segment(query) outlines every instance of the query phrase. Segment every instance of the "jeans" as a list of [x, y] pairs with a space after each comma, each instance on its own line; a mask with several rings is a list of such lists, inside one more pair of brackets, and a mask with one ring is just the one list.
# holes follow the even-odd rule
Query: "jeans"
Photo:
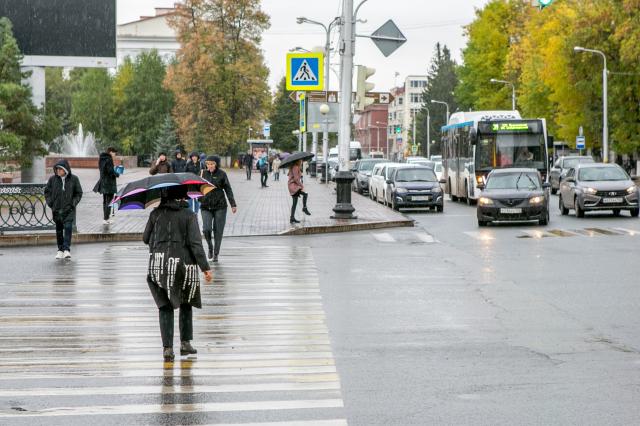
[[73, 221], [67, 221], [55, 220], [57, 245], [59, 251], [70, 251], [71, 239], [72, 239]]
[[308, 193], [305, 192], [301, 190], [298, 190], [292, 197], [293, 201], [291, 211], [291, 219], [294, 219], [298, 201], [298, 199], [301, 195], [303, 198], [303, 208], [307, 208], [307, 203]]
[[267, 185], [268, 176], [268, 172], [262, 172], [261, 170], [261, 185], [262, 187], [266, 187]]
[[251, 180], [251, 175], [252, 171], [251, 169], [251, 165], [247, 165], [246, 168], [246, 172], [247, 180]]
[[[159, 321], [163, 347], [173, 347], [174, 329], [174, 309], [170, 304], [159, 308]], [[193, 339], [193, 315], [192, 306], [188, 304], [180, 304], [179, 321], [179, 325], [180, 341], [189, 341]]]
[[275, 171], [274, 174], [274, 181], [279, 181], [280, 174], [279, 171]]
[[227, 208], [224, 208], [211, 211], [203, 209], [201, 210], [201, 214], [203, 222], [203, 229], [209, 250], [213, 249], [212, 248], [211, 234], [213, 233], [215, 245], [214, 252], [216, 256], [219, 254], [225, 225], [226, 224]]
[[113, 199], [114, 195], [115, 194], [103, 194], [103, 219], [107, 221], [110, 217], [111, 213], [111, 206], [110, 204]]
[[197, 214], [200, 210], [200, 202], [196, 199], [189, 199], [188, 203], [189, 205], [189, 209], [195, 213]]

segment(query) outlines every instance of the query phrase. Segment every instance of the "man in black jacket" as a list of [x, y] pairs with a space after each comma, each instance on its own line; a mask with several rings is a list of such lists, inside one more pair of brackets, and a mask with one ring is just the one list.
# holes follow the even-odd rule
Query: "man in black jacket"
[[173, 160], [171, 166], [172, 164], [173, 173], [182, 173], [186, 172], [187, 163], [185, 159], [183, 158], [182, 153], [181, 151], [176, 151], [175, 155], [175, 159]]
[[251, 153], [247, 153], [249, 154], [245, 154], [243, 161], [246, 171], [247, 180], [251, 180], [252, 169], [253, 165], [253, 157]]
[[[227, 197], [235, 215], [237, 208], [236, 204], [227, 174], [219, 168], [220, 158], [216, 156], [209, 156], [206, 160], [206, 170], [203, 171], [203, 178], [212, 184], [215, 187], [208, 194], [200, 199], [201, 203], [201, 212], [203, 223], [203, 229], [208, 248], [208, 258], [214, 262], [217, 262], [226, 221], [227, 207]], [[215, 247], [212, 247], [212, 231], [214, 236]]]
[[110, 219], [111, 211], [111, 202], [113, 199], [115, 193], [117, 193], [117, 186], [116, 179], [120, 176], [115, 170], [114, 161], [117, 151], [114, 147], [109, 147], [106, 152], [100, 154], [99, 163], [100, 179], [94, 188], [94, 192], [97, 192], [103, 195], [103, 224], [107, 225], [111, 223]]
[[71, 259], [70, 249], [73, 224], [75, 220], [75, 210], [81, 199], [83, 194], [81, 185], [79, 179], [71, 173], [71, 169], [67, 160], [62, 159], [53, 167], [54, 175], [49, 178], [45, 190], [45, 197], [47, 205], [52, 209], [53, 217], [56, 227], [56, 233], [58, 249], [56, 259]]

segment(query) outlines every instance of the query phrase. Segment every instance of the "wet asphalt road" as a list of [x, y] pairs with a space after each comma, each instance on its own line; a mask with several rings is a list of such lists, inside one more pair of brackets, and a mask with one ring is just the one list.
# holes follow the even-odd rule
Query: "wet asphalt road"
[[640, 305], [639, 274], [640, 220], [627, 217], [589, 216], [585, 219], [559, 216], [553, 196], [551, 225], [477, 228], [474, 207], [447, 202], [444, 214], [410, 212], [418, 227], [321, 236], [229, 239], [225, 243], [215, 284], [205, 289], [206, 308], [196, 313], [194, 345], [200, 349], [197, 359], [166, 365], [161, 361], [155, 309], [144, 283], [145, 253], [142, 245], [78, 245], [72, 263], [55, 263], [50, 248], [0, 250], [0, 262], [3, 299], [0, 303], [0, 363], [0, 424], [242, 424], [355, 425], [636, 424], [640, 414]]

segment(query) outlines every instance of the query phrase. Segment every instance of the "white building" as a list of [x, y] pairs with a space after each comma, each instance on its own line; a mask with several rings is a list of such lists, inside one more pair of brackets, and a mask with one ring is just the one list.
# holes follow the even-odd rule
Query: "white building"
[[167, 17], [175, 12], [175, 8], [155, 8], [155, 16], [150, 17], [144, 16], [136, 21], [119, 25], [117, 29], [117, 62], [119, 67], [127, 57], [134, 59], [143, 52], [148, 52], [155, 49], [167, 64], [175, 57], [176, 53], [180, 47], [175, 30], [168, 25]]
[[[423, 105], [422, 94], [427, 84], [427, 75], [410, 75], [405, 78], [404, 85], [390, 90], [395, 99], [389, 106], [388, 131], [389, 144], [392, 148], [392, 158], [401, 158], [406, 154], [410, 153], [410, 148], [413, 141], [413, 116], [418, 114]], [[397, 128], [401, 129], [401, 133], [396, 133]]]

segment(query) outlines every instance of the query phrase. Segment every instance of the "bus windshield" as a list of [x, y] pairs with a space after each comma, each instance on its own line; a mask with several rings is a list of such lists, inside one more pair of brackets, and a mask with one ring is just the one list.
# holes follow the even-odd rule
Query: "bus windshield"
[[540, 170], [545, 170], [545, 146], [543, 134], [523, 134], [501, 133], [499, 134], [483, 134], [479, 136], [476, 148], [476, 170], [480, 171], [498, 168], [523, 167], [534, 168]]
[[350, 148], [350, 161], [354, 161], [358, 160], [362, 158], [362, 152], [360, 148]]

